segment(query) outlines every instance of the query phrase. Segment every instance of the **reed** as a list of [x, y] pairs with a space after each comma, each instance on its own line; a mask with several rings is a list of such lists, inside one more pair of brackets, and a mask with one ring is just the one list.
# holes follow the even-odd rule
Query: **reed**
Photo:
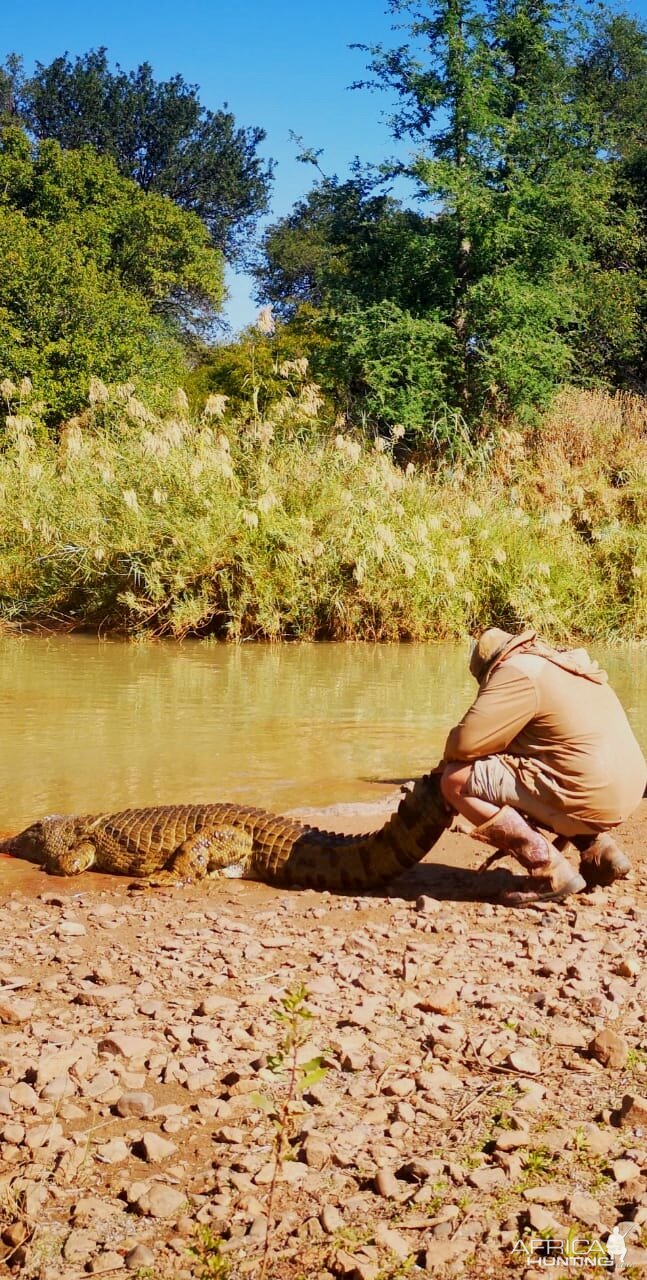
[[318, 422], [315, 390], [275, 410], [272, 418], [243, 424], [228, 418], [223, 397], [212, 397], [199, 417], [191, 417], [181, 396], [165, 417], [135, 398], [132, 387], [109, 390], [93, 382], [91, 404], [53, 439], [44, 431], [27, 399], [19, 414], [7, 417], [0, 454], [0, 618], [6, 625], [37, 622], [156, 635], [216, 634], [225, 638], [419, 640], [459, 636], [489, 623], [512, 627], [531, 624], [556, 641], [572, 638], [643, 638], [647, 632], [647, 404], [641, 397], [566, 391], [533, 431], [501, 427], [471, 462], [442, 469], [393, 462], [394, 442], [368, 441]]

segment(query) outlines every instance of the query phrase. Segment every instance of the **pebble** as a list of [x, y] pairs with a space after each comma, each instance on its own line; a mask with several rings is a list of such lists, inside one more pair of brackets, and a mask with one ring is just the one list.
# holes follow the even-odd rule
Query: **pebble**
[[81, 922], [69, 920], [62, 920], [58, 925], [54, 932], [55, 936], [61, 939], [65, 939], [69, 937], [81, 937], [86, 936], [87, 931], [85, 926]]
[[[602, 1233], [623, 1214], [647, 1225], [647, 1097], [640, 1090], [642, 1054], [637, 1053], [623, 1091], [595, 1087], [605, 1080], [590, 1045], [645, 1050], [644, 896], [601, 892], [578, 901], [575, 925], [569, 908], [558, 907], [530, 922], [499, 906], [414, 892], [415, 869], [401, 898], [282, 894], [241, 882], [134, 897], [123, 884], [107, 889], [102, 878], [81, 880], [74, 910], [93, 941], [73, 932], [63, 942], [39, 926], [73, 914], [67, 886], [62, 909], [15, 894], [0, 905], [6, 927], [0, 963], [0, 1001], [29, 1017], [0, 1024], [0, 1137], [4, 1179], [18, 1177], [24, 1210], [58, 1234], [58, 1262], [42, 1261], [39, 1280], [149, 1270], [189, 1280], [196, 1265], [187, 1256], [200, 1223], [224, 1240], [223, 1251], [242, 1280], [253, 1280], [265, 1234], [268, 1189], [274, 1173], [272, 1122], [253, 1097], [258, 1092], [280, 1102], [287, 1080], [267, 1067], [282, 1032], [271, 1013], [301, 975], [313, 1014], [300, 1061], [325, 1053], [326, 1075], [292, 1103], [288, 1119], [293, 1159], [282, 1161], [275, 1193], [276, 1244], [287, 1271], [323, 1279], [373, 1280], [408, 1263], [434, 1279], [470, 1273], [472, 1255], [484, 1275], [502, 1275], [520, 1231]], [[27, 1249], [9, 1221], [2, 1231], [3, 1246], [25, 1250], [15, 1264], [27, 1270]], [[553, 1163], [532, 1177], [532, 1154], [546, 1147]], [[431, 862], [421, 883], [436, 884]]]
[[379, 1195], [386, 1199], [399, 1199], [404, 1189], [392, 1170], [384, 1168], [377, 1171], [375, 1179], [376, 1189]]
[[114, 1055], [129, 1060], [145, 1058], [155, 1049], [154, 1042], [149, 1039], [136, 1035], [119, 1032], [113, 1032], [103, 1037], [98, 1044], [98, 1052], [108, 1055]]
[[542, 1067], [541, 1062], [537, 1053], [534, 1049], [526, 1048], [510, 1052], [506, 1060], [508, 1065], [518, 1072], [533, 1075], [541, 1073]]
[[63, 1256], [67, 1262], [86, 1262], [98, 1249], [96, 1236], [92, 1231], [81, 1229], [75, 1229], [70, 1232], [63, 1247]]
[[620, 1158], [612, 1162], [611, 1168], [613, 1175], [615, 1181], [621, 1185], [630, 1181], [640, 1176], [641, 1171], [640, 1166], [630, 1159], [624, 1159]]
[[566, 1202], [566, 1207], [569, 1215], [576, 1218], [588, 1226], [594, 1226], [602, 1221], [602, 1210], [599, 1202], [592, 1197], [581, 1192], [575, 1192]]
[[125, 1268], [125, 1261], [122, 1255], [114, 1251], [106, 1251], [98, 1257], [91, 1260], [89, 1266], [89, 1270], [91, 1274], [102, 1274], [112, 1272]]
[[133, 1202], [140, 1213], [156, 1218], [163, 1219], [176, 1218], [186, 1203], [186, 1194], [165, 1183], [155, 1183], [143, 1190]]
[[145, 1160], [150, 1163], [158, 1163], [168, 1158], [176, 1152], [177, 1148], [176, 1144], [154, 1132], [145, 1132], [139, 1144], [141, 1147]]
[[120, 1163], [128, 1159], [130, 1154], [129, 1148], [125, 1140], [121, 1137], [116, 1137], [105, 1143], [99, 1144], [96, 1149], [96, 1156], [102, 1162], [110, 1165]]
[[604, 1066], [612, 1070], [623, 1069], [627, 1062], [629, 1047], [624, 1037], [618, 1034], [611, 1029], [606, 1028], [595, 1035], [588, 1045], [589, 1054]]
[[142, 1118], [147, 1116], [155, 1109], [155, 1099], [151, 1094], [143, 1090], [129, 1090], [121, 1094], [115, 1105], [116, 1114], [122, 1117], [132, 1116]]
[[537, 1204], [532, 1204], [528, 1210], [528, 1221], [531, 1228], [537, 1232], [549, 1232], [553, 1231], [557, 1233], [562, 1231], [562, 1225], [554, 1216], [551, 1212]]
[[626, 1094], [623, 1098], [620, 1110], [619, 1122], [622, 1127], [635, 1127], [647, 1125], [647, 1098], [634, 1094]]
[[124, 1260], [127, 1268], [134, 1271], [142, 1270], [146, 1268], [152, 1268], [155, 1262], [155, 1255], [152, 1249], [146, 1245], [139, 1243], [126, 1253]]
[[508, 1180], [503, 1169], [496, 1167], [488, 1167], [477, 1169], [468, 1174], [467, 1181], [469, 1185], [481, 1191], [488, 1192], [493, 1192], [507, 1185]]
[[321, 1211], [320, 1218], [321, 1224], [325, 1232], [332, 1235], [343, 1228], [345, 1224], [343, 1216], [336, 1205], [330, 1203], [325, 1205]]

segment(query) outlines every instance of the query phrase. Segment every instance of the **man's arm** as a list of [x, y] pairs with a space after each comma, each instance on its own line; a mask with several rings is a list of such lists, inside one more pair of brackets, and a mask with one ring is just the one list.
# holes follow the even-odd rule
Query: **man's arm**
[[503, 663], [493, 674], [459, 724], [452, 729], [445, 744], [444, 755], [445, 762], [468, 761], [504, 751], [533, 717], [537, 709], [537, 694], [532, 681], [509, 661]]

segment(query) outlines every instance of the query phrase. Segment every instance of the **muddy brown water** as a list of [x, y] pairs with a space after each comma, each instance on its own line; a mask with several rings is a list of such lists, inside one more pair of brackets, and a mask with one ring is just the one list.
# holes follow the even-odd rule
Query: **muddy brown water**
[[[8, 638], [0, 641], [0, 831], [15, 831], [45, 813], [92, 812], [159, 803], [233, 800], [277, 810], [328, 810], [335, 819], [364, 817], [370, 828], [400, 781], [420, 775], [439, 759], [446, 733], [475, 695], [475, 686], [466, 669], [467, 644], [409, 645], [267, 644], [157, 643], [138, 644], [65, 636]], [[625, 646], [611, 649], [589, 648], [608, 670], [643, 747], [647, 747], [647, 648]]]

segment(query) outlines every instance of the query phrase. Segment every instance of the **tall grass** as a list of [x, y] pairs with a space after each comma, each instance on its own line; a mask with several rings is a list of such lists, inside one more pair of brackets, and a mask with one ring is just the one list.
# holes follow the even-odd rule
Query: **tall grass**
[[426, 639], [459, 635], [491, 622], [511, 628], [531, 624], [553, 639], [647, 636], [647, 405], [637, 397], [567, 392], [533, 433], [501, 429], [489, 461], [442, 472], [395, 465], [390, 450], [317, 425], [307, 394], [270, 420], [246, 424], [220, 421], [225, 399], [211, 396], [201, 417], [191, 418], [181, 396], [172, 416], [159, 417], [134, 397], [129, 386], [109, 393], [98, 385], [86, 412], [63, 429], [57, 441], [47, 436], [26, 403], [21, 414], [7, 417], [0, 447], [0, 617], [6, 622], [59, 624], [176, 636], [211, 633], [232, 638]]

